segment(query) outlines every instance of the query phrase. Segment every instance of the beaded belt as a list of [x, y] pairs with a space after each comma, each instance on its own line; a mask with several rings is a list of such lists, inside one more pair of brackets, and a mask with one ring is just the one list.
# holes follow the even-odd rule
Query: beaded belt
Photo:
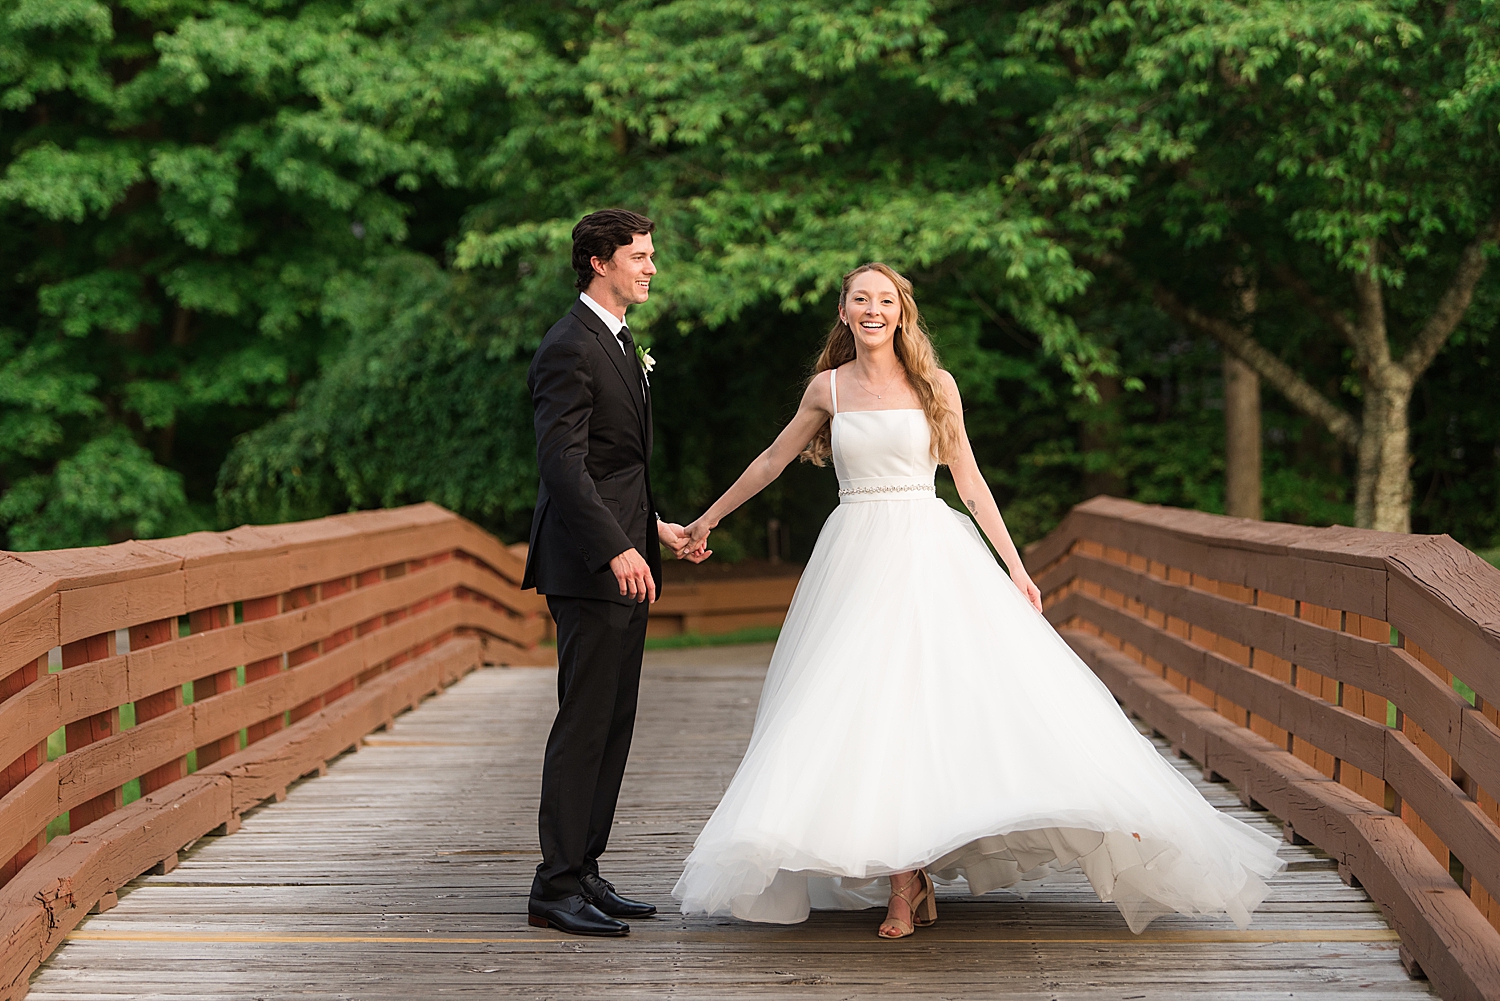
[[935, 495], [935, 486], [929, 482], [900, 483], [842, 487], [838, 491], [841, 502], [852, 502], [905, 499], [898, 495], [918, 493]]

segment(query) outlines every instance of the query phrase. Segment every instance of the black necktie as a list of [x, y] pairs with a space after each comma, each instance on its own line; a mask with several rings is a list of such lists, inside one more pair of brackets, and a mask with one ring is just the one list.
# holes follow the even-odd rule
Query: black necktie
[[[634, 341], [628, 326], [622, 326], [617, 336], [627, 358], [627, 363], [635, 369], [638, 379], [638, 383], [644, 384], [643, 372], [636, 354]], [[642, 393], [644, 398], [644, 387]]]

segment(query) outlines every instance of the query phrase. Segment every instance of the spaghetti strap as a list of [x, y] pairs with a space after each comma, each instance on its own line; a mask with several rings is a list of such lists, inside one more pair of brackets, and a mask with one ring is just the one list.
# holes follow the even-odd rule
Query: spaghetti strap
[[835, 367], [830, 370], [830, 387], [832, 399], [833, 413], [837, 414], [836, 374], [837, 368]]

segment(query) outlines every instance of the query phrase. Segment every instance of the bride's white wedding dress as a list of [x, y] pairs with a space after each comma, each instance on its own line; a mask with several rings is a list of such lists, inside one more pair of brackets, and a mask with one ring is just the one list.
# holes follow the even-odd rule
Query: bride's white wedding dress
[[805, 919], [810, 908], [863, 908], [887, 902], [889, 874], [925, 866], [938, 880], [966, 879], [971, 893], [1029, 886], [1058, 870], [1082, 869], [1102, 901], [1114, 901], [1134, 932], [1164, 913], [1227, 913], [1242, 929], [1267, 892], [1265, 880], [1281, 868], [1275, 840], [1216, 810], [1136, 730], [1106, 689], [1011, 582], [967, 518], [936, 497], [928, 426], [922, 410], [838, 411], [835, 385], [832, 448], [841, 504], [828, 518], [795, 593], [766, 677], [749, 746], [731, 784], [698, 838], [673, 893], [684, 911], [787, 924]]

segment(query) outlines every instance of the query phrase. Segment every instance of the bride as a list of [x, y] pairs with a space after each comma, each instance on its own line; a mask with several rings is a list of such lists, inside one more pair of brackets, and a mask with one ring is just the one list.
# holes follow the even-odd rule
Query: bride
[[[1242, 929], [1267, 892], [1266, 879], [1281, 869], [1275, 840], [1215, 810], [1135, 729], [1103, 686], [1041, 616], [1040, 592], [1026, 572], [967, 442], [956, 381], [939, 366], [905, 277], [876, 262], [845, 275], [834, 325], [794, 419], [689, 530], [699, 549], [718, 522], [772, 482], [797, 455], [820, 465], [831, 455], [838, 475], [840, 504], [828, 519], [797, 588], [766, 677], [749, 747], [727, 791], [697, 840], [673, 893], [683, 911], [778, 923], [802, 922], [811, 908], [889, 907], [877, 934], [900, 939], [937, 920], [933, 880], [965, 881], [971, 893], [1028, 886], [1056, 871], [1081, 868], [1101, 900], [1114, 902], [1134, 932], [1164, 913], [1227, 913]], [[948, 465], [962, 500], [1009, 570], [1008, 580], [968, 519], [935, 497], [934, 474], [939, 463]]]

